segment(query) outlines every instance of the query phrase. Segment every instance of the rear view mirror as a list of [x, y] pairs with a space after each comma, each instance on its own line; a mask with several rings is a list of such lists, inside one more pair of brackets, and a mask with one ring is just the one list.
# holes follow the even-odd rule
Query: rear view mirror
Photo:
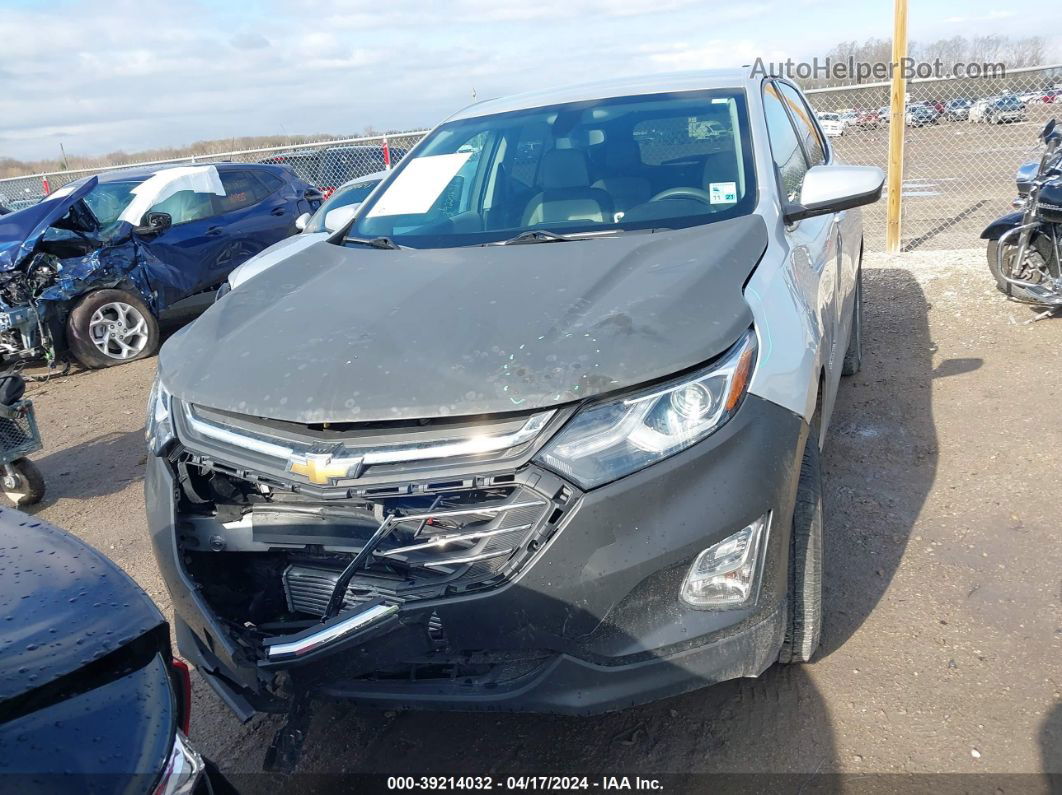
[[357, 209], [360, 204], [352, 204], [333, 209], [326, 213], [324, 221], [324, 227], [329, 233], [337, 231], [346, 225], [353, 219]]
[[159, 234], [172, 226], [172, 218], [169, 213], [159, 212], [148, 212], [142, 217], [140, 226], [136, 227], [135, 231], [141, 235], [148, 235]]
[[785, 219], [787, 223], [794, 223], [805, 218], [833, 213], [856, 207], [873, 203], [880, 198], [885, 176], [880, 168], [873, 166], [821, 165], [813, 167], [806, 173], [800, 195], [800, 204], [785, 207]]
[[310, 212], [304, 212], [296, 218], [294, 224], [297, 230], [302, 231], [305, 229], [311, 217]]

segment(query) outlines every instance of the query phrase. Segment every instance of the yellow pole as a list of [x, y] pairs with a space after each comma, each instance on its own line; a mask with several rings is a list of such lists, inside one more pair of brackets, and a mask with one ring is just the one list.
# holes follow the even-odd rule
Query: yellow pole
[[907, 0], [894, 0], [894, 29], [892, 47], [893, 72], [891, 89], [889, 150], [888, 159], [887, 192], [886, 253], [899, 253], [901, 241], [901, 202], [903, 171], [903, 155], [905, 126], [906, 82], [902, 72], [902, 64], [907, 55]]

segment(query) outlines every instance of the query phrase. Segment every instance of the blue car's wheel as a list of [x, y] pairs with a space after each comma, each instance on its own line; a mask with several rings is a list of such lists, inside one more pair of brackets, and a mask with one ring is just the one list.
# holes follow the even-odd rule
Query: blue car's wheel
[[156, 319], [143, 300], [132, 293], [122, 290], [109, 289], [93, 292], [83, 297], [71, 312], [67, 324], [68, 346], [75, 358], [88, 368], [102, 368], [147, 357], [155, 353], [159, 344], [159, 331]]

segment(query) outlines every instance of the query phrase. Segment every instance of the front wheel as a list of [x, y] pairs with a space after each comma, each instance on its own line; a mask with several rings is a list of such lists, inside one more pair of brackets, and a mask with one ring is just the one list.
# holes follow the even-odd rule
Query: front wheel
[[[1042, 235], [1037, 235], [1031, 242], [1031, 246], [1026, 255], [1026, 262], [1015, 271], [1013, 260], [1017, 253], [1018, 248], [1015, 244], [1006, 246], [1003, 253], [1003, 265], [1007, 272], [1024, 281], [1035, 283], [1043, 282], [1046, 289], [1050, 287], [1048, 272], [1052, 271], [1051, 264], [1052, 253], [1050, 242]], [[1022, 286], [1009, 284], [998, 266], [999, 241], [991, 240], [987, 248], [987, 258], [989, 270], [995, 279], [999, 291], [1017, 301], [1033, 304], [1043, 304], [1034, 294]]]
[[861, 266], [857, 271], [853, 302], [852, 318], [848, 345], [842, 365], [842, 375], [849, 376], [857, 374], [861, 370], [862, 356], [862, 337], [863, 315], [862, 282], [862, 271]]
[[45, 492], [45, 485], [43, 477], [36, 465], [28, 459], [23, 457], [16, 460], [6, 467], [2, 475], [2, 482], [4, 494], [17, 508], [21, 508], [38, 503], [43, 499]]
[[779, 654], [779, 662], [788, 664], [809, 662], [821, 643], [823, 620], [823, 520], [821, 475], [819, 455], [817, 425], [813, 422], [805, 446], [794, 510], [791, 533], [787, 607], [787, 622], [783, 644]]
[[82, 298], [70, 313], [67, 325], [68, 343], [71, 353], [85, 366], [92, 369], [107, 367], [147, 357], [155, 353], [159, 344], [159, 330], [157, 321], [149, 308], [140, 297], [128, 291], [117, 289], [105, 289], [90, 293]]

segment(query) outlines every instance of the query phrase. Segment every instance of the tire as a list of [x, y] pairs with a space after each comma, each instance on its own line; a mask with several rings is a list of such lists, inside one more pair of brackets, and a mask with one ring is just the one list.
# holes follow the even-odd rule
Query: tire
[[821, 643], [823, 618], [822, 597], [823, 535], [822, 494], [817, 425], [813, 423], [806, 442], [794, 509], [791, 537], [785, 637], [779, 655], [779, 662], [789, 664], [809, 662]]
[[[1023, 287], [1012, 285], [1006, 282], [997, 265], [997, 261], [999, 245], [997, 241], [993, 240], [988, 242], [987, 253], [987, 258], [989, 270], [996, 281], [997, 289], [1005, 295], [1017, 301], [1037, 305], [1043, 305], [1033, 294]], [[1033, 244], [1048, 264], [1052, 255], [1049, 242], [1041, 235], [1034, 239]]]
[[16, 471], [13, 478], [5, 473], [2, 478], [4, 494], [16, 507], [20, 508], [38, 503], [43, 499], [45, 492], [45, 485], [43, 477], [34, 463], [25, 457], [13, 461], [10, 466]]
[[863, 315], [862, 280], [861, 266], [857, 271], [852, 314], [853, 314], [848, 345], [842, 364], [842, 376], [854, 376], [860, 371], [862, 362], [862, 337]]
[[127, 363], [153, 355], [159, 347], [159, 330], [157, 320], [143, 300], [133, 293], [118, 289], [105, 289], [86, 294], [75, 306], [68, 317], [67, 326], [68, 347], [75, 358], [87, 368], [95, 369]]

